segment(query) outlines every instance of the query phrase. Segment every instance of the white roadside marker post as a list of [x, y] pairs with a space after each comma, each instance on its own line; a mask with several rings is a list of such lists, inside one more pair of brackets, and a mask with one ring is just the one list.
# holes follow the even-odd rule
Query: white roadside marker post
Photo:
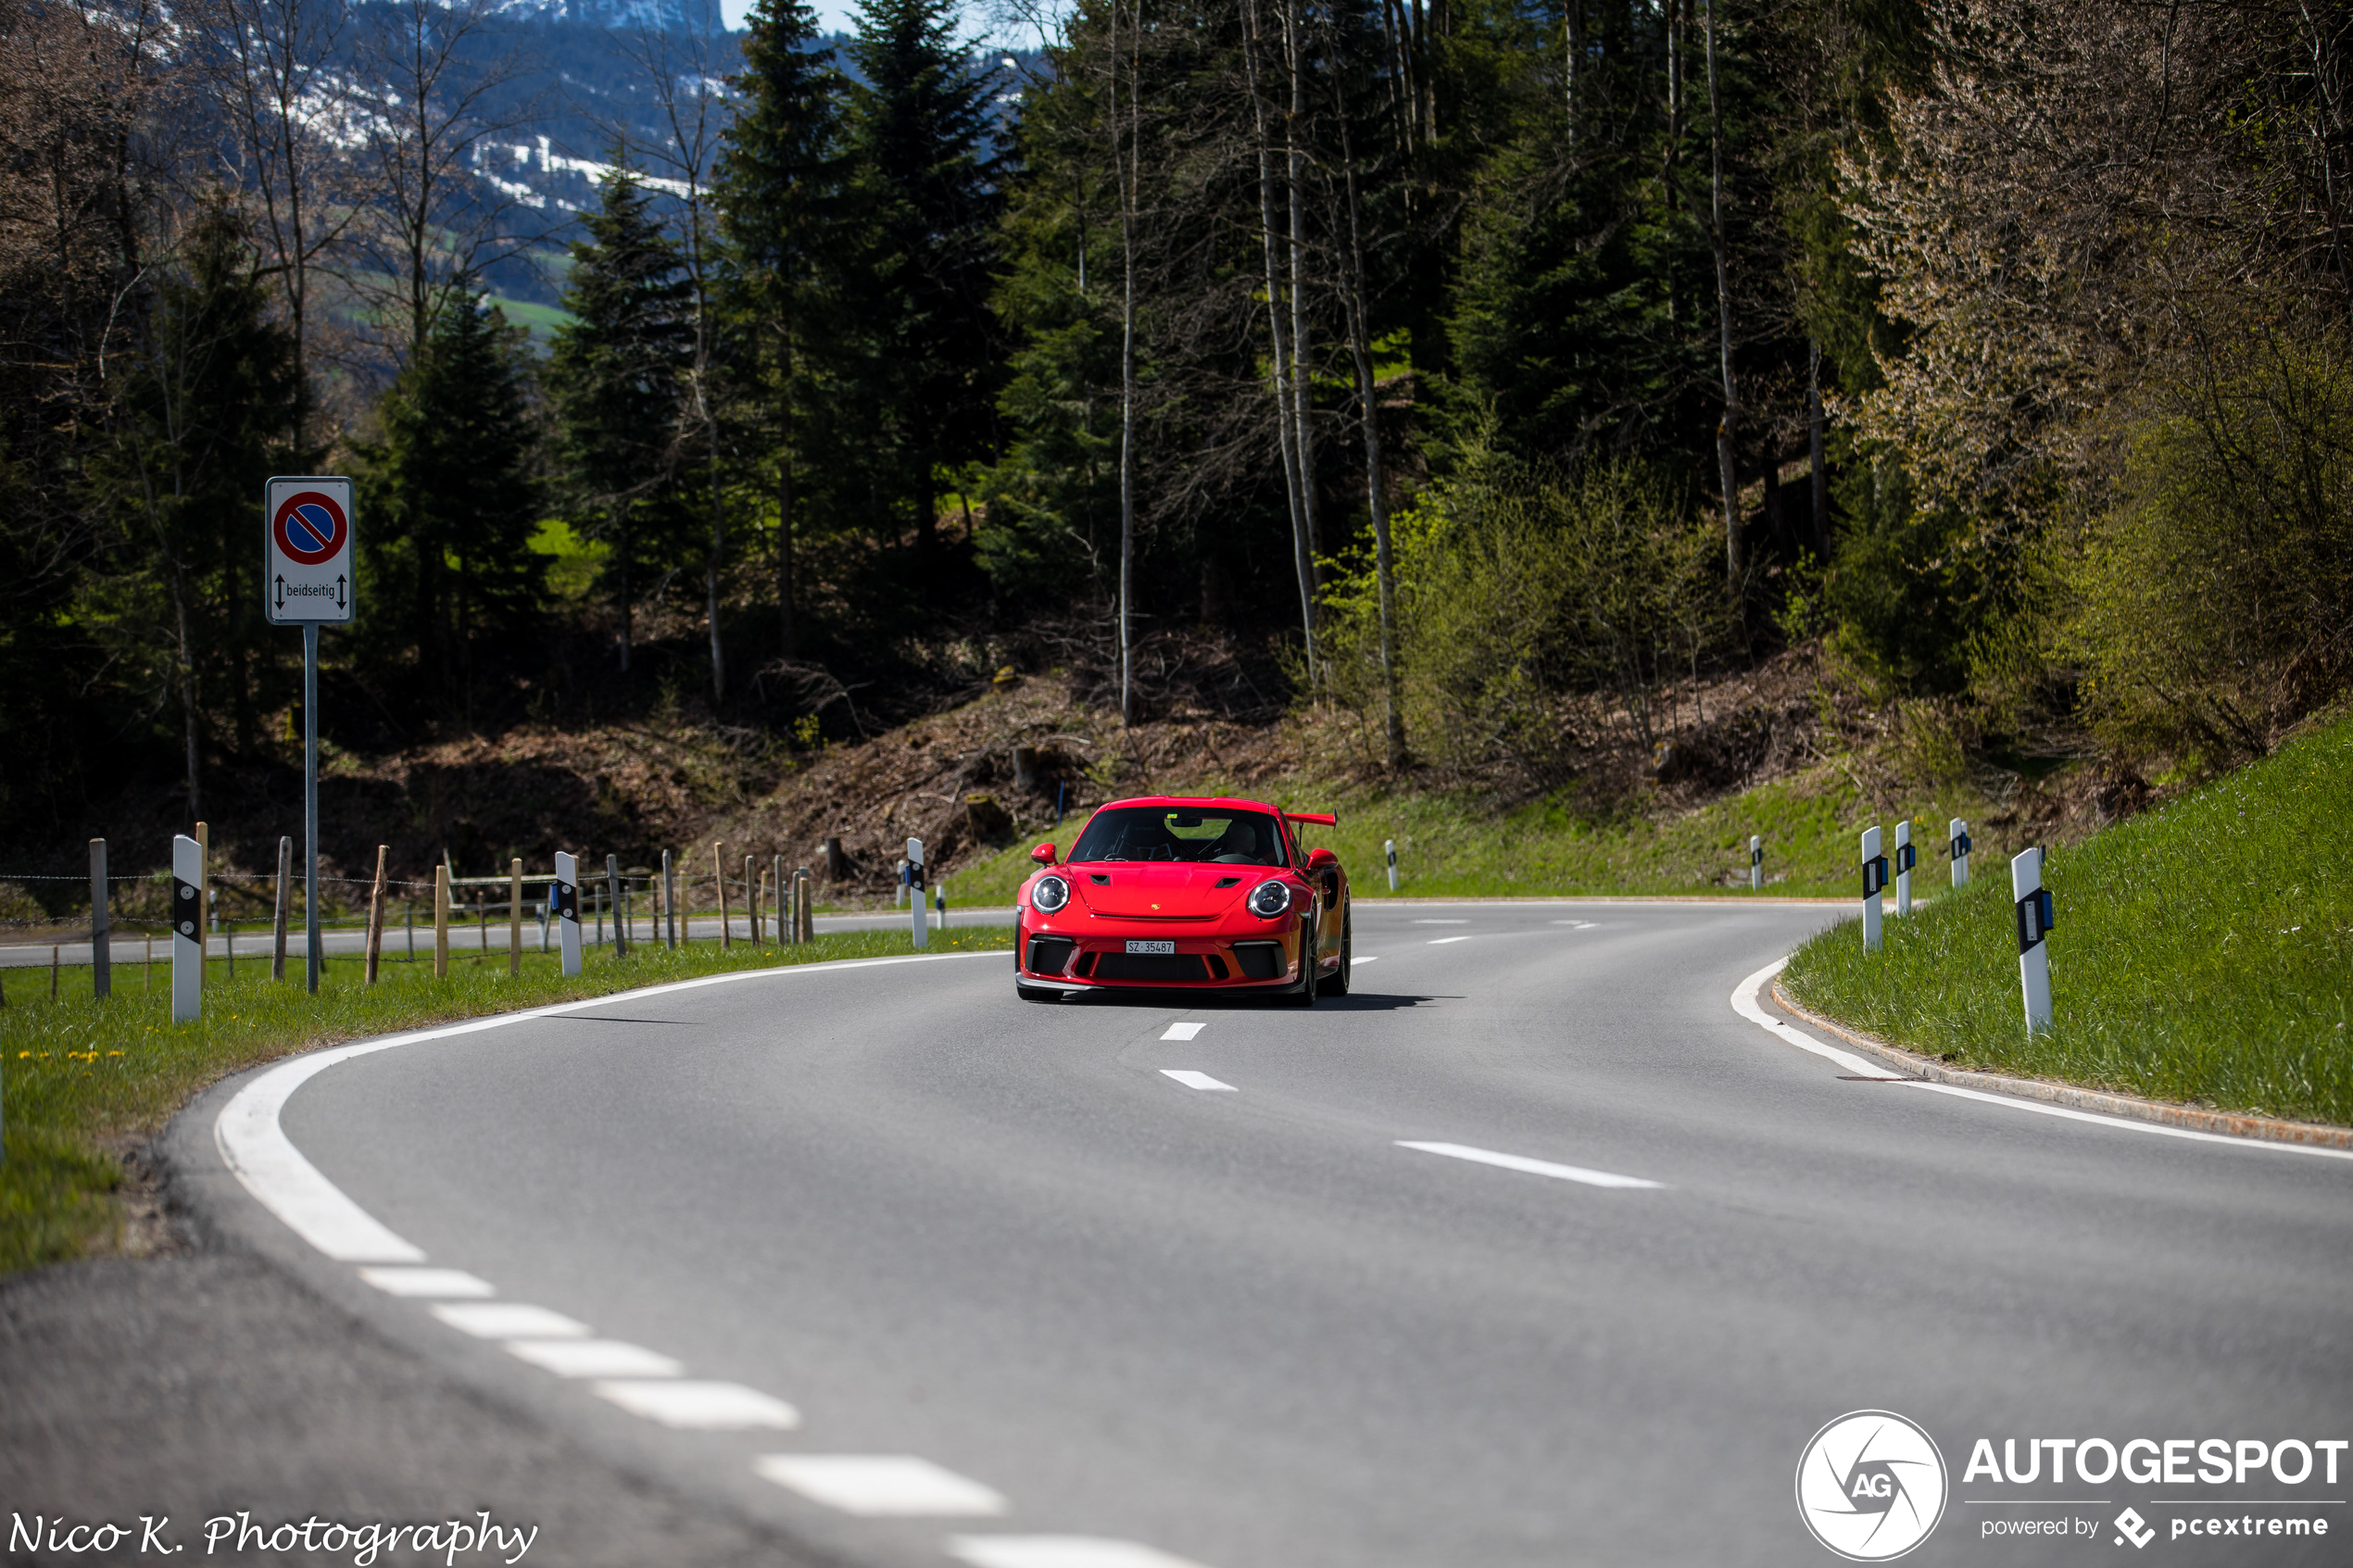
[[924, 847], [921, 840], [910, 837], [906, 842], [905, 885], [912, 912], [912, 946], [919, 950], [927, 947], [927, 922], [924, 891]]
[[1966, 820], [1955, 818], [1949, 822], [1949, 853], [1951, 860], [1951, 885], [1957, 888], [1966, 885], [1969, 879], [1969, 858], [1972, 847]]
[[1761, 891], [1763, 850], [1761, 835], [1751, 835], [1749, 839], [1750, 872], [1750, 885], [1753, 892]]
[[1887, 883], [1888, 860], [1881, 851], [1881, 829], [1876, 825], [1863, 832], [1860, 842], [1863, 937], [1867, 952], [1877, 952], [1881, 945], [1882, 897]]
[[2043, 885], [2043, 849], [2032, 847], [2012, 859], [2011, 871], [2020, 954], [2019, 964], [2028, 1035], [2052, 1028], [2053, 1010], [2046, 936], [2055, 924], [2052, 895]]
[[201, 974], [204, 954], [200, 888], [202, 874], [202, 851], [195, 839], [181, 834], [172, 840], [173, 884], [172, 923], [172, 1021], [174, 1024], [199, 1022], [201, 1011]]
[[1385, 841], [1385, 850], [1389, 890], [1392, 893], [1398, 892], [1399, 886], [1396, 847], [1393, 839]]
[[1896, 889], [1896, 914], [1907, 918], [1911, 911], [1911, 872], [1917, 862], [1917, 851], [1912, 843], [1912, 823], [1908, 818], [1898, 822], [1895, 829], [1894, 878]]
[[569, 852], [558, 852], [555, 857], [556, 879], [553, 884], [551, 902], [559, 934], [561, 973], [567, 977], [578, 976], [582, 966], [582, 947], [579, 915], [578, 867], [576, 858]]

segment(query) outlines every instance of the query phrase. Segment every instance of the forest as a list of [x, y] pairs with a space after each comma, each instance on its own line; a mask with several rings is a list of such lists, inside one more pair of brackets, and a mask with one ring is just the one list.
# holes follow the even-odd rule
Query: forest
[[[2271, 750], [2296, 721], [2341, 700], [2353, 647], [2353, 169], [2345, 4], [2268, 0], [1101, 0], [1009, 17], [1045, 47], [981, 50], [950, 0], [868, 0], [838, 49], [796, 0], [762, 0], [740, 36], [614, 29], [643, 112], [571, 155], [597, 171], [593, 200], [570, 214], [504, 176], [560, 106], [513, 107], [517, 23], [484, 0], [0, 0], [0, 828], [18, 859], [76, 840], [119, 801], [163, 801], [186, 820], [296, 755], [300, 642], [261, 617], [259, 498], [269, 474], [347, 472], [357, 480], [360, 619], [325, 639], [322, 728], [344, 752], [665, 709], [788, 750], [862, 736], [985, 688], [1000, 671], [1070, 671], [1092, 703], [1132, 722], [1186, 703], [1258, 717], [1318, 706], [1359, 718], [1365, 770], [1529, 797], [1567, 783], [1561, 703], [1602, 696], [1647, 738], [1666, 684], [1812, 645], [1878, 702], [1935, 702], [1973, 748], [2102, 756], [2151, 779], [2193, 778]], [[532, 266], [563, 308], [536, 334], [500, 303], [491, 274]]]

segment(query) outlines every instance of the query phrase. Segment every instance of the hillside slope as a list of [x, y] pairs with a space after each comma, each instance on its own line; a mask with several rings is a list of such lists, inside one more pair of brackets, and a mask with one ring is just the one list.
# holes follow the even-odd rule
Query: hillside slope
[[2353, 820], [2353, 719], [2309, 731], [2271, 757], [2137, 818], [2051, 851], [2045, 868], [2057, 915], [2049, 944], [2056, 1027], [2031, 1038], [2024, 1032], [2009, 883], [2001, 859], [1988, 856], [1977, 882], [1906, 922], [1889, 922], [1881, 953], [1865, 955], [1855, 927], [1843, 924], [1797, 949], [1783, 978], [1794, 997], [1862, 1030], [1954, 1063], [2242, 1111], [2353, 1125], [2353, 855], [2344, 845], [2345, 823]]

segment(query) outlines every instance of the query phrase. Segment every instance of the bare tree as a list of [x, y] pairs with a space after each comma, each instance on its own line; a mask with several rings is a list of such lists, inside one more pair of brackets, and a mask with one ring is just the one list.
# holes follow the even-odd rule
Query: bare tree
[[1285, 320], [1286, 292], [1279, 265], [1274, 166], [1275, 151], [1264, 90], [1257, 0], [1245, 0], [1242, 26], [1243, 49], [1252, 113], [1260, 201], [1262, 244], [1278, 442], [1284, 470], [1301, 601], [1306, 667], [1311, 687], [1316, 681], [1315, 587], [1310, 524], [1302, 498], [1309, 486], [1302, 463], [1291, 404], [1293, 390]]
[[[330, 68], [348, 16], [343, 7], [304, 0], [220, 0], [224, 23], [226, 76], [220, 92], [228, 113], [238, 181], [258, 205], [259, 227], [269, 253], [261, 270], [274, 278], [293, 339], [297, 367], [308, 365], [313, 270], [345, 235], [364, 207], [348, 158], [341, 150], [352, 123], [344, 76]], [[296, 386], [291, 434], [297, 470], [308, 465], [309, 409], [307, 376]]]
[[1128, 116], [1124, 159], [1120, 146], [1118, 89], [1118, 0], [1112, 0], [1111, 110], [1115, 169], [1118, 175], [1122, 244], [1121, 440], [1119, 479], [1121, 521], [1118, 628], [1122, 721], [1134, 723], [1132, 602], [1135, 544], [1136, 297], [1136, 224], [1140, 179], [1140, 0], [1131, 0], [1131, 42]]
[[536, 107], [506, 95], [525, 68], [513, 54], [494, 54], [498, 0], [389, 0], [378, 10], [360, 53], [367, 79], [385, 83], [377, 101], [364, 108], [375, 204], [359, 235], [381, 282], [362, 285], [400, 325], [392, 346], [396, 358], [405, 363], [421, 347], [447, 295], [496, 261], [530, 245], [533, 235], [509, 232], [508, 220], [520, 207], [515, 198], [473, 177], [473, 166], [492, 138], [535, 119]]
[[707, 464], [709, 542], [705, 563], [706, 601], [713, 702], [724, 701], [727, 683], [719, 597], [726, 533], [722, 482], [719, 328], [715, 301], [716, 266], [711, 186], [731, 111], [720, 82], [708, 31], [698, 30], [681, 37], [664, 31], [638, 30], [620, 34], [614, 44], [653, 94], [665, 135], [638, 144], [637, 153], [675, 194], [680, 206], [682, 247], [693, 299], [694, 335], [679, 436], [682, 446], [699, 440]]

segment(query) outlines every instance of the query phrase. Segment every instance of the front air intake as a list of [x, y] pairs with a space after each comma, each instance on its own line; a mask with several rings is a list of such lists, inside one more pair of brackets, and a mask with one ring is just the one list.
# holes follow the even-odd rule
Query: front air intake
[[1027, 947], [1025, 967], [1030, 972], [1042, 975], [1059, 976], [1063, 974], [1076, 944], [1072, 938], [1039, 935], [1031, 937]]

